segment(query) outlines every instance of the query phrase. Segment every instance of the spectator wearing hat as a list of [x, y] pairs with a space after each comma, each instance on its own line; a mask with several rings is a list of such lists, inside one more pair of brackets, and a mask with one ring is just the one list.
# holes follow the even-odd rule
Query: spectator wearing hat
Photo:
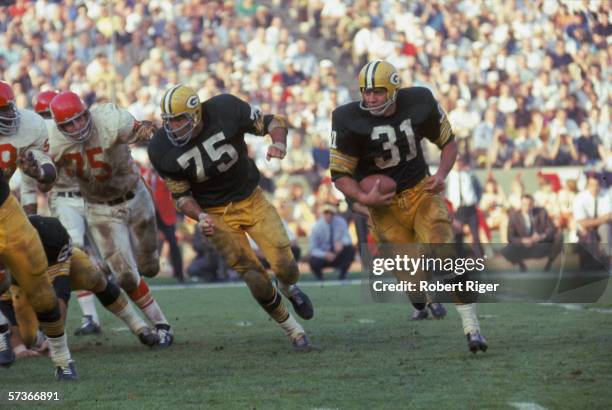
[[337, 210], [335, 206], [327, 204], [321, 207], [321, 218], [314, 224], [310, 237], [310, 258], [309, 262], [312, 272], [319, 280], [323, 280], [323, 275], [322, 270], [326, 267], [333, 267], [339, 271], [339, 279], [341, 280], [346, 278], [349, 268], [355, 257], [355, 249], [353, 247], [346, 220], [337, 214]]

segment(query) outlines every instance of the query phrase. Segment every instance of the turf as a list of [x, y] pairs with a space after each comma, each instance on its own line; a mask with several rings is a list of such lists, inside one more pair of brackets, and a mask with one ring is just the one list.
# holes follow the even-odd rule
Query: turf
[[[7, 370], [0, 367], [0, 407], [7, 406], [6, 391], [60, 391], [62, 408], [208, 408], [249, 409], [336, 408], [341, 409], [404, 408], [512, 408], [511, 403], [533, 403], [546, 408], [608, 408], [612, 399], [612, 315], [587, 309], [569, 310], [562, 307], [527, 304], [487, 304], [478, 306], [481, 325], [490, 345], [488, 353], [474, 355], [468, 352], [457, 312], [449, 305], [449, 316], [443, 321], [409, 322], [410, 306], [403, 304], [371, 304], [362, 299], [358, 285], [305, 287], [316, 306], [315, 318], [305, 324], [318, 351], [302, 354], [292, 352], [290, 344], [278, 327], [268, 319], [244, 287], [208, 289], [180, 289], [158, 290], [153, 293], [175, 327], [175, 345], [168, 350], [150, 349], [143, 346], [118, 321], [103, 311], [103, 335], [68, 338], [82, 379], [69, 385], [53, 382], [51, 362], [45, 358], [20, 360]], [[68, 329], [73, 330], [79, 319], [76, 303], [71, 303]]]

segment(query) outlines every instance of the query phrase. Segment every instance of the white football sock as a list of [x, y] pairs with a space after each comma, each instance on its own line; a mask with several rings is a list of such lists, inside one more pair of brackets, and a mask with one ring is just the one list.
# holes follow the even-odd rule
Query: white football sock
[[289, 313], [288, 319], [283, 322], [279, 324], [284, 331], [287, 335], [292, 340], [296, 338], [301, 334], [305, 334], [305, 331], [301, 325], [295, 320], [293, 316]]
[[476, 304], [471, 303], [473, 304], [455, 305], [457, 310], [460, 315], [462, 322], [465, 335], [466, 334], [476, 332], [480, 332], [480, 328], [476, 313]]
[[91, 316], [94, 322], [99, 325], [100, 323], [95, 303], [95, 298], [93, 293], [89, 292], [78, 292], [78, 301], [84, 316], [87, 315]]
[[137, 290], [127, 295], [133, 300], [143, 313], [153, 325], [168, 325], [168, 321], [155, 300], [151, 294], [149, 289], [144, 279], [140, 278], [140, 281]]
[[67, 343], [67, 337], [65, 333], [59, 337], [48, 337], [50, 354], [52, 360], [56, 366], [67, 367], [71, 359], [71, 355]]
[[147, 327], [146, 322], [141, 318], [133, 307], [128, 302], [125, 307], [121, 310], [114, 314], [118, 317], [128, 326], [132, 333], [137, 334], [142, 329]]

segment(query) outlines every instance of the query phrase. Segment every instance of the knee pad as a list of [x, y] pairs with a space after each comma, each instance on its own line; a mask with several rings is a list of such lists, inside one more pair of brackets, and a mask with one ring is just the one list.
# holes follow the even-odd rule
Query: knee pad
[[53, 286], [56, 294], [58, 298], [64, 300], [67, 306], [70, 299], [71, 290], [70, 287], [70, 280], [68, 276], [62, 275], [57, 275], [53, 280]]
[[107, 285], [104, 290], [95, 294], [96, 296], [103, 306], [108, 306], [115, 302], [120, 295], [120, 290], [118, 286], [111, 282], [107, 282]]

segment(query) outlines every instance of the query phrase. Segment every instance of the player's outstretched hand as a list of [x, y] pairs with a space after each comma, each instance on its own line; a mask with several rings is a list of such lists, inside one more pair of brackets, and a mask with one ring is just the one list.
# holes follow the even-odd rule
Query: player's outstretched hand
[[389, 205], [396, 192], [390, 192], [386, 194], [382, 194], [380, 191], [380, 180], [377, 180], [371, 190], [366, 194], [360, 198], [358, 202], [364, 205], [369, 206], [374, 206]]
[[145, 120], [140, 122], [136, 130], [136, 141], [149, 141], [153, 136], [157, 129], [154, 123]]
[[424, 188], [425, 191], [427, 192], [436, 194], [441, 192], [444, 190], [445, 186], [444, 178], [436, 174], [432, 176], [431, 176], [427, 182]]
[[202, 234], [206, 236], [212, 236], [214, 233], [214, 223], [212, 219], [208, 214], [204, 213], [203, 213], [199, 215], [199, 219], [198, 226]]
[[37, 180], [41, 178], [41, 171], [39, 165], [32, 152], [30, 151], [22, 153], [18, 159], [18, 165], [25, 174]]

